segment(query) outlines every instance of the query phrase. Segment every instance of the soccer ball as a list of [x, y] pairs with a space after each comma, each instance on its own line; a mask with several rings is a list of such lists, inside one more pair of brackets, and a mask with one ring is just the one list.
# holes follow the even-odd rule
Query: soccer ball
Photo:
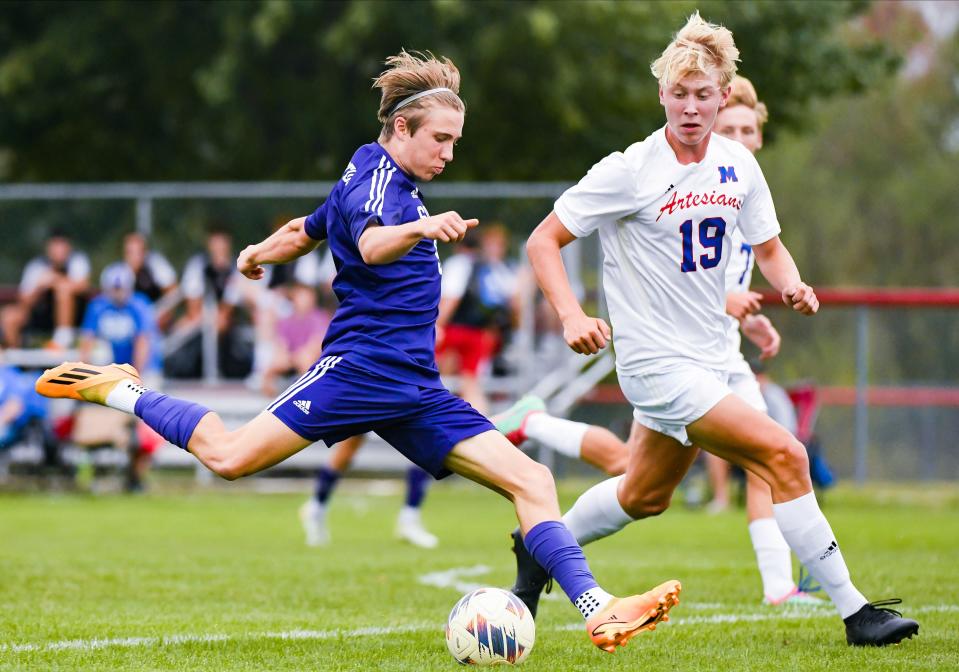
[[453, 608], [449, 616], [446, 629], [446, 640], [449, 651], [459, 664], [473, 664], [483, 666], [499, 664], [519, 664], [527, 658], [535, 640], [535, 624], [532, 616], [523, 602], [510, 592], [497, 588], [488, 587], [475, 590], [462, 597]]

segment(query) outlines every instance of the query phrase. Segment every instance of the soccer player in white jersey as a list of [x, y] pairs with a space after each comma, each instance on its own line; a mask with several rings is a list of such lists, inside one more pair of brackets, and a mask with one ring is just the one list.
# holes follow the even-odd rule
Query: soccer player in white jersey
[[[729, 234], [731, 253], [725, 272], [728, 384], [730, 389], [759, 411], [768, 412], [757, 381], [740, 350], [741, 341], [740, 330], [761, 350], [761, 359], [771, 358], [778, 353], [781, 338], [768, 318], [758, 314], [760, 295], [749, 290], [754, 261], [752, 250], [738, 228]], [[625, 473], [629, 455], [627, 444], [604, 428], [554, 417], [546, 413], [542, 401], [534, 397], [525, 397], [505, 413], [493, 418], [495, 424], [518, 446], [529, 437], [569, 457], [580, 459], [615, 476]], [[751, 472], [746, 471], [746, 497], [750, 536], [757, 559], [765, 603], [773, 605], [822, 605], [822, 601], [803, 591], [793, 582], [791, 552], [774, 519], [770, 489], [767, 483]], [[749, 79], [736, 75], [731, 83], [729, 98], [718, 114], [714, 129], [717, 134], [738, 141], [755, 154], [762, 146], [762, 127], [768, 117], [767, 107], [759, 99]], [[712, 473], [725, 480], [728, 476], [728, 462], [710, 453], [705, 453]], [[517, 588], [533, 604], [538, 594], [538, 584], [546, 580], [542, 576], [531, 589]], [[520, 540], [513, 545], [517, 555], [523, 554]]]
[[562, 321], [566, 343], [577, 353], [592, 354], [607, 346], [612, 332], [604, 320], [586, 315], [573, 292], [560, 255], [561, 247], [598, 230], [604, 253], [604, 283], [615, 340], [619, 383], [635, 411], [626, 474], [606, 481], [585, 492], [563, 519], [581, 544], [612, 534], [636, 519], [661, 513], [698, 452], [693, 443], [757, 474], [770, 485], [775, 519], [790, 547], [827, 592], [845, 623], [847, 642], [857, 645], [887, 645], [917, 634], [919, 625], [887, 607], [894, 602], [870, 603], [853, 584], [835, 537], [815, 498], [804, 446], [789, 432], [730, 391], [727, 382], [724, 272], [731, 253], [729, 233], [740, 227], [762, 273], [790, 307], [803, 314], [814, 315], [819, 306], [814, 290], [803, 282], [791, 256], [779, 238], [780, 229], [767, 184], [751, 152], [740, 143], [712, 134], [718, 112], [727, 102], [739, 54], [729, 30], [706, 22], [696, 13], [652, 66], [667, 124], [640, 143], [602, 159], [579, 183], [560, 196], [551, 212], [528, 239], [527, 252], [539, 284]]
[[248, 246], [237, 259], [238, 270], [253, 280], [263, 279], [266, 264], [287, 263], [312, 251], [324, 239], [332, 251], [338, 272], [332, 284], [340, 304], [323, 341], [323, 358], [264, 411], [243, 427], [229, 431], [217, 414], [198, 404], [145, 389], [137, 371], [129, 365], [94, 366], [70, 361], [43, 373], [35, 385], [42, 395], [97, 403], [137, 415], [165, 438], [189, 452], [216, 473], [230, 480], [266, 469], [321, 439], [328, 445], [372, 430], [436, 479], [456, 472], [502, 495], [512, 501], [531, 556], [548, 569], [584, 617], [587, 634], [595, 645], [610, 653], [640, 632], [654, 629], [678, 602], [680, 583], [672, 579], [646, 593], [619, 599], [603, 590], [593, 576], [581, 548], [562, 522], [552, 474], [511, 445], [482, 414], [444, 388], [435, 362], [435, 332], [441, 280], [437, 242], [459, 242], [478, 221], [451, 212], [430, 216], [418, 183], [429, 183], [450, 163], [465, 120], [465, 105], [459, 95], [460, 73], [450, 60], [403, 52], [386, 60], [388, 67], [374, 82], [381, 91], [379, 139], [359, 147], [325, 202], [313, 214], [292, 220], [261, 243]]

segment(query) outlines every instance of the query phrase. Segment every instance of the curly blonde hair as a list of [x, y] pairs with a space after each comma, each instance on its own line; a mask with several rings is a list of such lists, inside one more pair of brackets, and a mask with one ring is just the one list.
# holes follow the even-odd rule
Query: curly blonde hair
[[706, 73], [713, 68], [720, 72], [720, 86], [724, 89], [728, 86], [736, 73], [739, 51], [735, 45], [732, 34], [727, 28], [705, 21], [697, 10], [688, 20], [684, 27], [678, 32], [659, 58], [651, 64], [651, 71], [662, 87], [672, 85], [692, 73]]
[[[459, 98], [460, 73], [452, 61], [444, 57], [436, 58], [432, 53], [402, 50], [399, 54], [386, 58], [387, 69], [373, 80], [373, 88], [381, 89], [381, 100], [377, 118], [383, 125], [380, 136], [381, 140], [386, 140], [393, 136], [395, 119], [401, 115], [405, 118], [412, 135], [420, 126], [428, 108], [436, 104], [445, 105], [465, 113], [465, 103]], [[415, 100], [397, 110], [396, 105], [407, 97], [432, 89], [445, 87], [451, 92], [440, 92]]]

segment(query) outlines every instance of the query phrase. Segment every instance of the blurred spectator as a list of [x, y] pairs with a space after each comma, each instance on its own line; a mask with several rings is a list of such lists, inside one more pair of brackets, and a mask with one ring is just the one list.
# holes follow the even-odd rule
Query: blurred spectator
[[94, 348], [98, 340], [107, 343], [110, 349], [108, 360], [112, 362], [133, 364], [144, 376], [149, 376], [160, 369], [162, 360], [155, 337], [157, 330], [153, 308], [148, 300], [141, 294], [134, 292], [135, 278], [133, 271], [124, 262], [115, 262], [105, 268], [101, 275], [101, 294], [92, 299], [85, 313], [81, 327], [80, 359], [105, 364], [94, 356]]
[[[135, 366], [151, 388], [156, 388], [162, 365], [162, 357], [153, 307], [146, 297], [134, 291], [136, 279], [130, 267], [124, 262], [116, 262], [106, 267], [101, 275], [101, 294], [90, 302], [81, 325], [80, 358], [84, 361], [99, 363], [113, 362]], [[72, 440], [79, 445], [91, 447], [109, 445], [128, 451], [130, 457], [125, 489], [132, 491], [142, 490], [144, 477], [150, 466], [151, 454], [161, 443], [145, 425], [137, 427], [136, 417], [106, 408], [84, 405], [77, 412], [72, 432]], [[94, 356], [97, 342], [106, 344], [108, 349], [101, 357]]]
[[207, 301], [215, 312], [212, 318], [218, 341], [218, 368], [223, 377], [242, 378], [250, 372], [252, 360], [252, 344], [246, 339], [236, 319], [236, 309], [242, 298], [241, 291], [242, 277], [236, 270], [230, 234], [223, 229], [214, 228], [209, 231], [204, 251], [188, 259], [181, 278], [181, 289], [187, 310], [174, 327], [174, 331], [192, 333], [181, 349], [167, 357], [167, 374], [176, 377], [198, 377], [203, 373], [201, 328], [204, 315], [204, 305]]
[[518, 308], [517, 273], [506, 261], [508, 246], [508, 231], [500, 224], [488, 224], [467, 235], [456, 254], [447, 259], [443, 264], [442, 291], [437, 324], [437, 356], [441, 361], [453, 356], [460, 379], [459, 395], [483, 414], [488, 410], [488, 402], [479, 377], [486, 373], [514, 320]]
[[52, 344], [65, 349], [73, 344], [75, 329], [84, 306], [89, 286], [90, 263], [86, 254], [74, 250], [67, 234], [58, 231], [52, 233], [46, 240], [44, 254], [33, 259], [26, 265], [20, 282], [17, 302], [5, 308], [2, 314], [2, 324], [6, 345], [19, 348], [24, 331], [49, 337], [52, 333]]
[[[34, 391], [34, 377], [23, 373], [18, 368], [6, 364], [0, 361], [0, 453], [4, 453], [14, 444], [23, 439], [24, 434], [31, 423], [44, 423], [47, 416], [47, 400]], [[2, 360], [2, 352], [0, 352], [0, 360]]]
[[[250, 389], [269, 390], [276, 382], [263, 380], [274, 358], [274, 351], [277, 346], [277, 325], [279, 320], [290, 316], [293, 311], [287, 289], [294, 283], [308, 287], [329, 286], [335, 273], [330, 256], [330, 268], [325, 267], [325, 259], [318, 251], [313, 251], [288, 264], [270, 265], [265, 266], [265, 274], [261, 281], [241, 281], [240, 287], [244, 302], [252, 316], [255, 332], [252, 371], [247, 383]], [[291, 217], [281, 216], [275, 220], [271, 231], [275, 231], [287, 223]]]
[[292, 308], [292, 313], [278, 321], [272, 359], [263, 376], [262, 387], [263, 393], [268, 396], [275, 396], [277, 389], [276, 381], [278, 376], [289, 374], [301, 374], [307, 371], [320, 357], [323, 339], [331, 318], [331, 314], [317, 306], [316, 291], [312, 286], [297, 283], [291, 286], [287, 292]]
[[150, 250], [147, 238], [139, 232], [131, 232], [123, 237], [123, 260], [132, 271], [135, 279], [134, 291], [143, 296], [152, 304], [160, 303], [155, 312], [156, 321], [162, 329], [169, 323], [171, 306], [165, 306], [159, 301], [177, 288], [177, 278], [175, 270], [166, 258], [157, 251]]

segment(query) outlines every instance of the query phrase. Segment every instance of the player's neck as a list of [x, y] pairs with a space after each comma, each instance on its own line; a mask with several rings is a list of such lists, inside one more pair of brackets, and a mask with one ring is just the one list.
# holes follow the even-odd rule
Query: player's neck
[[673, 150], [678, 162], [682, 165], [701, 162], [705, 158], [712, 133], [711, 130], [700, 142], [695, 145], [686, 145], [678, 140], [667, 125], [666, 130], [666, 138], [667, 142]]
[[404, 147], [394, 136], [387, 140], [377, 140], [380, 145], [389, 155], [397, 165], [407, 176], [411, 177], [415, 174], [409, 169], [409, 164], [404, 154]]

